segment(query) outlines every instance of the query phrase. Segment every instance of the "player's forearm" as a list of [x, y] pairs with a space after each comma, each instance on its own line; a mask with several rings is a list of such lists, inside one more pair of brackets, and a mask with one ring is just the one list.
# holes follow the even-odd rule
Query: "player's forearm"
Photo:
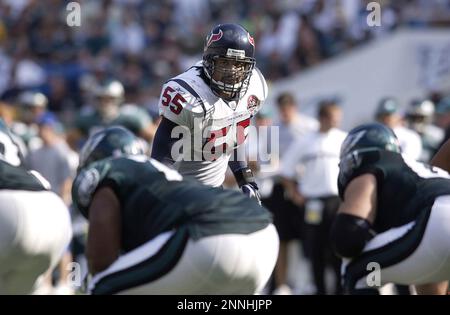
[[72, 178], [69, 178], [65, 180], [61, 186], [60, 190], [62, 199], [66, 205], [70, 205], [72, 202], [71, 190], [72, 188]]
[[[242, 147], [238, 147], [238, 148], [234, 150], [231, 158], [228, 164], [231, 171], [232, 171], [239, 186], [241, 186], [249, 182], [248, 180], [254, 181], [253, 176], [245, 158], [245, 152]], [[252, 178], [251, 179], [245, 174], [249, 174]]]
[[120, 202], [112, 189], [108, 187], [101, 187], [95, 194], [89, 208], [89, 228], [86, 249], [86, 255], [90, 272], [91, 274], [95, 274], [106, 269], [116, 260], [120, 253], [122, 236], [121, 233], [121, 213]]
[[150, 142], [151, 141], [153, 140], [155, 136], [156, 130], [155, 126], [151, 123], [141, 130], [139, 134], [140, 137]]
[[228, 165], [233, 173], [240, 170], [240, 169], [248, 167], [247, 163], [244, 161], [229, 161]]
[[246, 157], [245, 153], [245, 149], [244, 145], [241, 145], [233, 150], [230, 160], [229, 159], [228, 165], [233, 173], [243, 168], [247, 168], [248, 166]]
[[240, 187], [247, 184], [255, 183], [255, 180], [253, 174], [251, 170], [247, 165], [246, 163], [238, 162], [234, 161], [229, 163], [229, 166], [233, 173], [237, 183], [239, 187]]
[[450, 173], [450, 140], [448, 140], [440, 149], [436, 155], [435, 155], [431, 161], [432, 166], [436, 166], [445, 170]]
[[151, 157], [154, 159], [159, 161], [164, 164], [169, 165], [173, 164], [174, 160], [171, 153], [173, 144], [178, 140], [171, 137], [172, 129], [177, 126], [177, 125], [167, 119], [163, 117], [163, 118], [157, 130], [156, 131], [152, 147]]

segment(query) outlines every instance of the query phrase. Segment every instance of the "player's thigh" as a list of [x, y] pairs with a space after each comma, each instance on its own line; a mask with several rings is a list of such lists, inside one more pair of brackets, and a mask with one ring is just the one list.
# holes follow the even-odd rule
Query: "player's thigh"
[[56, 195], [51, 192], [45, 191], [40, 192], [30, 192], [25, 195], [26, 201], [22, 206], [22, 229], [21, 240], [24, 251], [31, 254], [36, 254], [49, 255], [51, 262], [51, 266], [55, 266], [58, 262], [69, 244], [72, 236], [72, 231], [69, 211], [63, 201]]
[[12, 263], [9, 264], [7, 274], [0, 275], [2, 284], [0, 287], [0, 294], [30, 294], [34, 291], [36, 282], [41, 275], [47, 270], [50, 263], [50, 259], [48, 255], [35, 255], [31, 257], [22, 253], [10, 255]]
[[[213, 291], [217, 294], [251, 294], [258, 293], [264, 286], [267, 282], [274, 268], [278, 254], [279, 241], [275, 227], [270, 225], [265, 228], [255, 232], [245, 235], [239, 234], [221, 235], [216, 237], [216, 240], [212, 239], [205, 239], [201, 249], [199, 250], [208, 252], [211, 257], [215, 257], [214, 261], [209, 268], [209, 274], [207, 282], [211, 287], [206, 287], [206, 291]], [[217, 243], [213, 245], [214, 240]]]
[[268, 280], [276, 262], [278, 250], [278, 238], [275, 227], [271, 225], [264, 229], [247, 235], [239, 234], [218, 235], [202, 238], [198, 240], [189, 240], [180, 259], [172, 270], [166, 274], [148, 283], [121, 291], [119, 294], [253, 294], [262, 288]]
[[181, 262], [188, 251], [186, 245], [188, 241], [188, 235], [186, 229], [178, 229], [180, 230], [164, 232], [135, 249], [121, 256], [110, 266], [105, 270], [95, 275], [90, 282], [89, 287], [90, 293], [96, 295], [119, 294], [173, 294], [177, 293], [178, 283], [181, 289], [186, 281], [182, 279], [190, 277], [191, 283], [196, 284], [191, 279], [195, 279], [192, 275], [186, 268], [186, 264]]
[[[380, 279], [382, 283], [415, 284], [423, 284], [439, 282], [450, 278], [450, 242], [445, 241], [450, 239], [450, 197], [440, 197], [434, 203], [428, 217], [421, 218], [404, 226], [387, 231], [378, 235], [368, 243], [362, 256], [351, 262], [347, 271], [350, 270], [349, 275], [362, 274], [361, 269], [366, 267], [369, 262], [380, 263], [383, 267], [380, 271]], [[364, 286], [365, 277], [358, 280], [357, 288]]]
[[394, 266], [386, 268], [382, 271], [382, 276], [392, 280], [394, 282], [412, 284], [424, 284], [437, 282], [450, 279], [450, 241], [450, 203], [450, 196], [446, 197], [438, 198], [432, 208], [425, 232], [419, 245], [415, 251], [407, 258]]
[[1, 234], [3, 243], [30, 259], [36, 256], [43, 255], [47, 255], [54, 266], [57, 262], [69, 243], [72, 235], [70, 216], [67, 208], [61, 199], [53, 193], [48, 191], [21, 191], [9, 190], [0, 192], [0, 197], [2, 224]]
[[[27, 193], [23, 194], [19, 191], [5, 191], [0, 191], [0, 294], [24, 294], [31, 293], [34, 284], [39, 275], [43, 273], [49, 267], [50, 259], [49, 255], [41, 254], [38, 247], [33, 248], [33, 252], [25, 249], [24, 242], [26, 231], [24, 223], [28, 218], [25, 209]], [[36, 207], [31, 210], [36, 210]], [[38, 235], [33, 236], [38, 238]]]
[[9, 249], [15, 245], [18, 232], [19, 222], [19, 213], [17, 209], [17, 204], [21, 201], [12, 196], [9, 191], [3, 190], [0, 193], [0, 257], [8, 252]]
[[[144, 284], [119, 291], [118, 294], [193, 294], [197, 295], [210, 294], [219, 294], [223, 288], [229, 285], [230, 278], [225, 266], [234, 266], [239, 254], [239, 249], [237, 245], [230, 251], [226, 245], [227, 241], [225, 235], [217, 235], [194, 240], [190, 238], [179, 260], [171, 270], [157, 278]], [[224, 254], [223, 250], [228, 250], [226, 258]]]

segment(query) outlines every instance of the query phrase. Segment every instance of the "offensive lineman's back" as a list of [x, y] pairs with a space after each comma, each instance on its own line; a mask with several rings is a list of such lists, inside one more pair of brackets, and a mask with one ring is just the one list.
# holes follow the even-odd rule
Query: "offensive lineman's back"
[[354, 178], [363, 174], [368, 173], [375, 175], [379, 192], [377, 200], [377, 215], [373, 227], [376, 232], [380, 233], [388, 229], [406, 224], [412, 221], [423, 211], [429, 210], [435, 199], [439, 196], [450, 194], [450, 175], [446, 172], [438, 168], [429, 166], [425, 164], [411, 160], [399, 154], [388, 151], [371, 151], [359, 153], [358, 158], [360, 161], [357, 167], [350, 168], [346, 171], [341, 165], [341, 171], [339, 181], [339, 186], [340, 194], [342, 198], [347, 184]]
[[129, 156], [105, 159], [94, 163], [76, 177], [72, 191], [74, 203], [83, 214], [88, 218], [88, 209], [92, 198], [92, 194], [101, 187], [107, 186], [112, 188], [120, 201], [122, 208], [123, 239], [122, 246], [125, 251], [131, 250], [160, 234], [184, 224], [189, 220], [188, 228], [190, 235], [193, 239], [223, 233], [251, 233], [268, 225], [272, 221], [269, 212], [254, 201], [237, 192], [214, 188], [202, 185], [196, 181], [183, 180], [177, 172], [173, 171], [156, 161], [149, 159], [145, 156]]

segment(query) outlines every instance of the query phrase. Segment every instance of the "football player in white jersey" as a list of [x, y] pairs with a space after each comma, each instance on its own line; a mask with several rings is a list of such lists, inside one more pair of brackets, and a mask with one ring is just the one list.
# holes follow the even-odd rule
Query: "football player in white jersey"
[[[245, 150], [243, 144], [247, 136], [251, 118], [255, 115], [267, 97], [267, 85], [262, 74], [255, 66], [255, 46], [253, 38], [242, 26], [235, 24], [221, 24], [214, 27], [207, 37], [202, 60], [183, 73], [167, 81], [163, 86], [159, 106], [162, 121], [156, 133], [152, 150], [152, 157], [166, 164], [170, 164], [184, 176], [194, 178], [207, 185], [217, 187], [223, 184], [228, 165], [233, 172], [239, 186], [247, 195], [259, 199], [258, 189], [251, 171], [247, 166], [243, 152]], [[182, 154], [179, 153], [182, 145]]]

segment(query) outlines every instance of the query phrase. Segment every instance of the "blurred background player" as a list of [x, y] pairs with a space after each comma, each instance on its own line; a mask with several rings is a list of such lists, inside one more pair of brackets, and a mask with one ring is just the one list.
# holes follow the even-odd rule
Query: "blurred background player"
[[43, 143], [40, 148], [30, 151], [26, 159], [26, 164], [29, 169], [33, 169], [37, 171], [47, 179], [52, 187], [52, 191], [63, 199], [68, 206], [71, 201], [70, 195], [72, 178], [70, 157], [71, 153], [69, 148], [62, 137], [63, 131], [62, 125], [52, 113], [46, 113], [37, 120], [38, 130], [38, 134]]
[[[279, 169], [283, 168], [283, 159], [286, 153], [289, 149], [298, 139], [307, 134], [318, 129], [319, 124], [317, 120], [300, 112], [300, 107], [295, 98], [291, 93], [283, 92], [278, 95], [276, 104], [278, 112], [277, 118], [274, 118], [273, 126], [278, 129], [278, 139], [276, 139], [278, 151], [277, 153], [273, 147], [270, 151], [271, 172], [259, 172], [256, 177], [264, 178], [268, 175], [273, 175], [265, 180], [263, 185], [267, 187], [269, 180], [272, 186], [269, 192], [264, 192], [263, 204], [274, 214], [274, 222], [280, 237], [280, 249], [278, 258], [273, 277], [273, 294], [290, 294], [295, 293], [293, 289], [297, 289], [308, 294], [309, 290], [305, 285], [301, 288], [294, 288], [295, 285], [291, 279], [288, 279], [288, 272], [291, 266], [289, 256], [289, 246], [293, 244], [293, 241], [301, 241], [300, 246], [303, 249], [303, 232], [304, 212], [303, 205], [298, 205], [292, 202], [282, 183]], [[267, 141], [258, 141], [255, 145], [261, 146], [261, 143], [269, 143], [273, 145], [272, 139], [268, 137]], [[304, 256], [306, 252], [302, 251], [300, 256]], [[300, 263], [305, 263], [304, 258]], [[267, 167], [264, 163], [262, 166]]]
[[106, 82], [94, 84], [90, 91], [93, 96], [92, 100], [95, 106], [86, 108], [75, 121], [75, 128], [72, 132], [70, 137], [72, 145], [79, 146], [80, 142], [84, 141], [93, 133], [107, 126], [120, 125], [128, 129], [138, 136], [150, 143], [153, 139], [155, 130], [151, 119], [149, 115], [144, 109], [132, 104], [124, 104], [124, 95], [125, 91], [122, 83], [116, 80], [107, 80]]
[[384, 98], [379, 103], [375, 116], [377, 121], [385, 125], [393, 130], [399, 140], [402, 152], [413, 159], [417, 160], [421, 157], [422, 151], [422, 144], [420, 136], [414, 131], [404, 126], [403, 118], [400, 113], [399, 105], [397, 100], [393, 98]]
[[435, 104], [430, 100], [426, 99], [418, 99], [412, 101], [408, 109], [407, 110], [405, 119], [409, 128], [417, 132], [421, 138], [422, 144], [422, 153], [419, 158], [420, 161], [428, 163], [436, 152], [444, 137], [444, 133], [442, 129], [434, 125]]
[[81, 155], [79, 172], [73, 186], [73, 198], [77, 207], [90, 222], [87, 246], [87, 254], [91, 275], [90, 290], [92, 294], [254, 294], [260, 292], [269, 278], [275, 264], [278, 247], [278, 236], [271, 222], [270, 213], [256, 202], [238, 192], [209, 187], [193, 180], [184, 180], [179, 173], [144, 155], [145, 151], [136, 137], [132, 133], [121, 127], [110, 127], [93, 135], [84, 146]]
[[49, 185], [39, 173], [27, 171], [22, 165], [22, 161], [17, 147], [9, 135], [9, 130], [0, 118], [0, 172], [1, 176], [0, 187], [0, 294], [29, 294], [36, 290], [42, 285], [42, 275], [56, 266], [65, 250], [68, 246], [72, 235], [68, 209], [60, 198], [49, 190]]
[[[31, 150], [26, 158], [26, 165], [28, 169], [37, 171], [51, 184], [51, 190], [63, 200], [68, 208], [71, 204], [71, 187], [74, 176], [72, 164], [73, 155], [77, 154], [70, 149], [63, 137], [64, 130], [62, 124], [56, 119], [55, 115], [49, 112], [41, 115], [37, 122], [38, 128], [38, 134], [42, 142], [42, 146], [37, 149]], [[69, 264], [73, 261], [69, 246], [62, 257], [58, 272], [58, 282], [55, 289], [53, 287], [51, 270], [47, 277], [47, 287], [48, 293], [57, 294], [73, 294], [73, 289], [68, 282], [70, 269]], [[39, 293], [43, 294], [44, 290]]]
[[12, 129], [15, 125], [19, 123], [17, 119], [17, 106], [15, 106], [13, 102], [7, 101], [0, 101], [0, 119], [2, 119], [4, 123], [10, 131], [10, 135], [13, 140], [17, 145], [22, 155], [24, 157], [28, 154], [28, 149], [23, 139], [18, 135], [14, 133]]
[[[340, 277], [340, 260], [333, 254], [329, 241], [329, 236], [331, 225], [340, 203], [336, 184], [339, 171], [339, 151], [347, 133], [339, 129], [342, 116], [342, 111], [338, 104], [333, 101], [323, 101], [320, 105], [318, 110], [319, 130], [310, 132], [299, 138], [293, 143], [283, 157], [281, 172], [287, 192], [293, 202], [299, 206], [304, 207], [305, 235], [305, 248], [311, 263], [311, 268], [316, 289], [316, 294], [320, 295], [327, 294], [341, 294]], [[327, 292], [326, 279], [326, 267], [331, 267], [334, 272], [334, 287], [332, 292]]]
[[43, 94], [39, 92], [26, 91], [19, 94], [16, 104], [18, 105], [18, 120], [12, 124], [11, 129], [13, 133], [19, 136], [26, 145], [27, 151], [37, 149], [43, 144], [38, 134], [39, 129], [37, 123], [38, 119], [47, 111], [48, 98]]

